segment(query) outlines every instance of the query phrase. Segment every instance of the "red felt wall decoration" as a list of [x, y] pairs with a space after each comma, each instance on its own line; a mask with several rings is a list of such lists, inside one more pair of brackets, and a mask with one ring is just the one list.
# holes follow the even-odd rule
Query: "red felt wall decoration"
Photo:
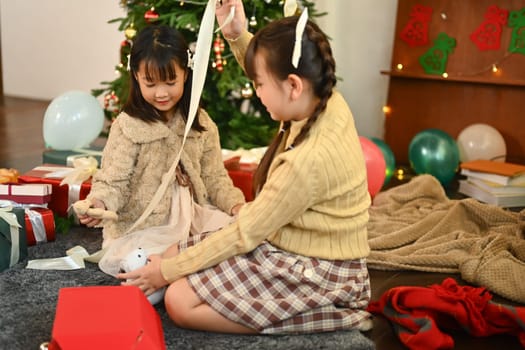
[[496, 50], [500, 49], [501, 43], [502, 26], [506, 25], [509, 13], [509, 11], [505, 9], [500, 9], [497, 5], [489, 6], [484, 16], [485, 19], [474, 32], [471, 33], [470, 38], [476, 45], [479, 50]]
[[430, 7], [417, 4], [413, 6], [410, 14], [410, 18], [400, 34], [401, 39], [413, 47], [418, 46], [424, 46], [429, 42], [428, 37], [428, 29], [432, 14], [433, 11], [431, 7]]

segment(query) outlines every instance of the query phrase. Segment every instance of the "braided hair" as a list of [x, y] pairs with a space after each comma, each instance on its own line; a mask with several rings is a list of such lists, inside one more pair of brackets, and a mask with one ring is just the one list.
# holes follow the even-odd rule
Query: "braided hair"
[[[244, 65], [249, 78], [253, 80], [256, 76], [255, 67], [255, 56], [259, 54], [263, 55], [266, 66], [270, 73], [279, 81], [286, 80], [289, 74], [295, 74], [311, 83], [315, 95], [319, 98], [319, 102], [290, 147], [284, 151], [298, 146], [307, 136], [310, 130], [326, 107], [328, 101], [336, 84], [335, 63], [327, 36], [323, 32], [314, 22], [308, 20], [302, 38], [302, 52], [297, 69], [292, 64], [292, 54], [295, 41], [295, 31], [299, 16], [292, 16], [273, 21], [254, 35], [247, 49]], [[285, 133], [290, 126], [290, 122], [284, 122], [281, 128], [269, 146], [254, 175], [253, 186], [253, 193], [259, 193], [266, 181], [269, 168], [276, 155]]]

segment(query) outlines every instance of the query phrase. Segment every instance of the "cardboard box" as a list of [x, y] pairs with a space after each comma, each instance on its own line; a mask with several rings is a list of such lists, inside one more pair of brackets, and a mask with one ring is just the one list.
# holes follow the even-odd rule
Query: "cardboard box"
[[10, 267], [23, 260], [27, 257], [27, 249], [25, 223], [25, 211], [21, 208], [14, 208], [10, 206], [0, 206], [0, 272]]
[[80, 185], [69, 186], [68, 184], [60, 185], [61, 181], [68, 170], [72, 170], [74, 168], [66, 167], [62, 167], [51, 164], [43, 164], [19, 176], [19, 183], [37, 183], [52, 184], [52, 191], [51, 198], [48, 204], [48, 208], [52, 210], [56, 214], [61, 217], [69, 217], [69, 207], [78, 200], [85, 199], [91, 189], [91, 179], [86, 180]]
[[52, 186], [49, 184], [0, 184], [0, 199], [9, 200], [17, 203], [24, 204], [43, 204], [47, 203], [51, 200]]
[[75, 350], [107, 349], [118, 350], [130, 349], [143, 350], [162, 350], [166, 349], [161, 321], [159, 316], [142, 291], [134, 286], [90, 286], [86, 287], [60, 288], [52, 332], [52, 339], [48, 349]]

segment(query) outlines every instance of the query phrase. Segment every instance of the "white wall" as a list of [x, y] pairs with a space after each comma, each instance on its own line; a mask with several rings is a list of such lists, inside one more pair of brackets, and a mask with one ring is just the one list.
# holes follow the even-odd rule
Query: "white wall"
[[[118, 30], [118, 24], [107, 24], [108, 20], [126, 15], [124, 9], [120, 7], [120, 0], [0, 0], [0, 14], [4, 94], [8, 95], [49, 100], [67, 91], [74, 90], [89, 91], [100, 86], [101, 81], [113, 80], [115, 76], [114, 67], [119, 61], [119, 46], [124, 37]], [[338, 82], [338, 87], [349, 103], [354, 115], [359, 134], [370, 137], [383, 137], [383, 118], [382, 107], [386, 101], [388, 78], [379, 72], [388, 68], [390, 63], [397, 4], [397, 0], [317, 0], [316, 9], [328, 12], [327, 16], [317, 19], [320, 25], [330, 37], [337, 65], [337, 75], [344, 80]]]
[[81, 90], [87, 92], [100, 86], [101, 81], [113, 80], [116, 76], [114, 67], [119, 63], [119, 46], [124, 37], [118, 30], [118, 23], [108, 24], [108, 20], [124, 16], [126, 12], [120, 6], [120, 0], [0, 0], [3, 85], [5, 95], [50, 100], [63, 93], [72, 90]]
[[320, 17], [317, 21], [331, 39], [331, 43], [336, 61], [336, 74], [342, 79], [337, 85], [351, 107], [359, 134], [365, 136], [382, 138], [384, 130], [384, 115], [381, 108], [386, 104], [388, 87], [388, 77], [380, 74], [380, 70], [389, 70], [393, 45], [397, 4], [397, 0], [317, 0], [316, 6], [319, 10], [328, 12], [328, 16]]

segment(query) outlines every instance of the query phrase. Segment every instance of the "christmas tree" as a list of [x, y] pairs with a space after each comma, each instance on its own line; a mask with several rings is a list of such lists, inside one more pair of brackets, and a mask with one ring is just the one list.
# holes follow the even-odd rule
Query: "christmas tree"
[[[222, 147], [228, 149], [249, 148], [267, 145], [273, 136], [278, 125], [272, 120], [254, 93], [251, 83], [244, 74], [241, 67], [236, 61], [220, 33], [217, 33], [212, 45], [210, 61], [202, 97], [202, 105], [216, 123], [219, 129]], [[133, 38], [143, 27], [154, 24], [163, 24], [179, 29], [191, 47], [196, 41], [201, 19], [208, 0], [155, 1], [121, 0], [121, 6], [126, 9], [127, 17], [112, 19], [110, 23], [119, 22], [119, 30], [123, 32], [124, 39], [120, 47], [120, 61], [116, 67], [119, 76], [115, 80], [102, 82], [103, 88], [92, 90], [95, 96], [104, 96], [104, 110], [106, 118], [111, 121], [117, 116], [121, 107], [125, 101], [129, 89], [127, 61]], [[253, 33], [264, 26], [270, 21], [283, 17], [283, 0], [243, 0], [248, 22], [248, 30]], [[323, 15], [315, 10], [313, 1], [299, 1], [299, 7], [308, 7], [310, 18]]]

